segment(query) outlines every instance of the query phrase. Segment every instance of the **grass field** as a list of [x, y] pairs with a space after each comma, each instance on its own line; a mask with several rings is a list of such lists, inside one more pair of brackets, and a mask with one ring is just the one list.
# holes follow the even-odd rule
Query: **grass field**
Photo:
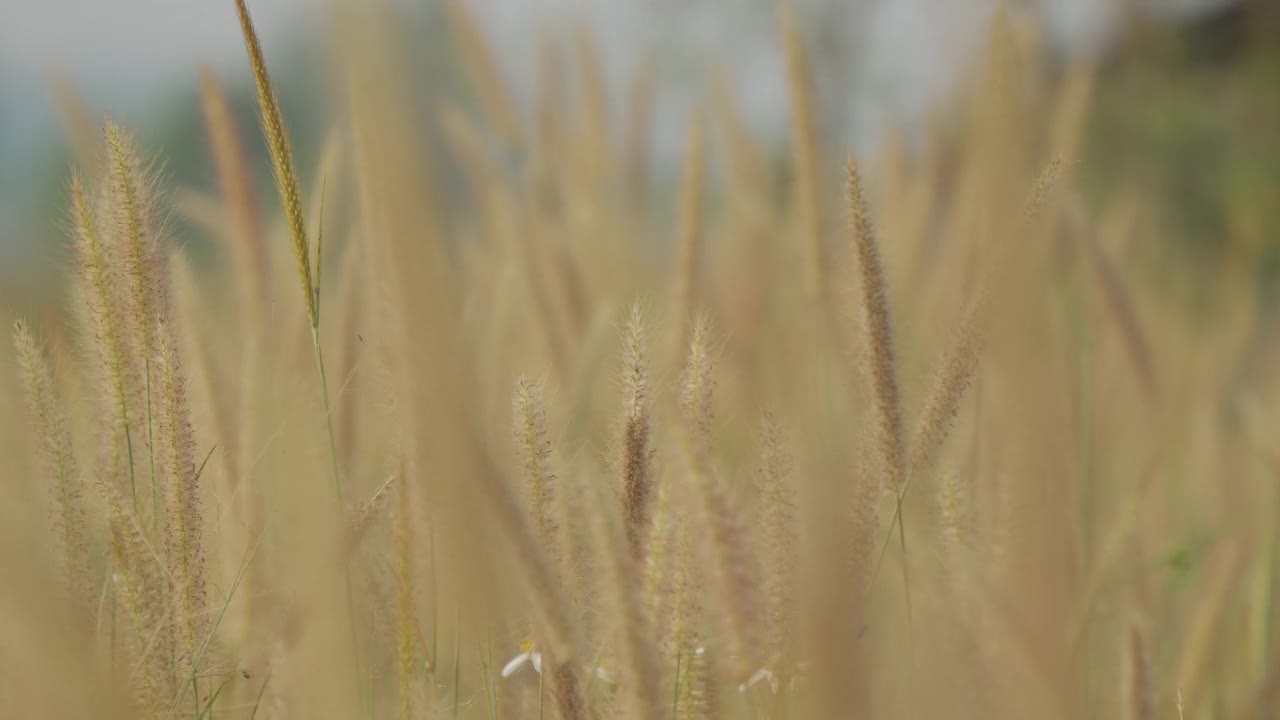
[[[1277, 396], [1273, 320], [1247, 258], [1226, 255], [1209, 270], [1168, 244], [1148, 188], [1133, 182], [1098, 200], [1082, 190], [1082, 148], [1099, 68], [1037, 66], [1021, 28], [998, 17], [986, 59], [930, 134], [854, 157], [821, 132], [805, 36], [785, 7], [777, 16], [789, 81], [790, 137], [781, 157], [751, 135], [730, 91], [711, 86], [690, 116], [673, 201], [650, 167], [651, 78], [639, 77], [622, 116], [611, 114], [591, 37], [542, 45], [536, 108], [525, 114], [498, 73], [493, 49], [461, 0], [444, 3], [471, 102], [425, 105], [412, 95], [403, 39], [378, 13], [349, 10], [329, 74], [335, 102], [315, 172], [303, 178], [245, 0], [235, 0], [260, 109], [258, 127], [239, 126], [217, 78], [200, 78], [214, 188], [172, 187], [160, 171], [165, 151], [114, 122], [68, 116], [79, 158], [52, 226], [64, 227], [72, 250], [66, 303], [50, 310], [0, 306], [13, 331], [0, 356], [0, 718], [1115, 718], [1280, 718]], [[271, 153], [275, 188], [255, 187], [245, 140], [261, 132]], [[218, 239], [213, 261], [194, 263], [180, 231], [197, 226]], [[447, 190], [426, 138], [439, 136], [460, 184]]]

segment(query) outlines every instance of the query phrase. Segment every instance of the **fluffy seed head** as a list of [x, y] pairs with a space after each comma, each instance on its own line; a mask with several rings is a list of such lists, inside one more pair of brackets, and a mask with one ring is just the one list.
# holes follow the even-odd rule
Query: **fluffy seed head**
[[89, 580], [85, 518], [80, 481], [74, 457], [71, 438], [65, 415], [48, 361], [25, 323], [17, 320], [12, 330], [20, 376], [46, 476], [51, 504], [52, 525], [61, 556], [60, 569], [69, 592], [77, 603], [88, 604], [93, 596]]
[[650, 409], [646, 335], [639, 306], [634, 304], [623, 332], [622, 403], [621, 469], [623, 518], [626, 536], [636, 557], [640, 556], [644, 532], [647, 526], [650, 498], [652, 491], [652, 461], [653, 451], [650, 445]]
[[294, 255], [309, 322], [314, 329], [318, 325], [317, 302], [312, 278], [309, 243], [307, 239], [305, 215], [300, 197], [298, 180], [286, 129], [258, 38], [244, 0], [236, 0], [236, 7], [256, 87], [261, 115], [261, 123], [272, 161], [277, 188], [286, 214], [293, 243]]
[[887, 289], [876, 238], [866, 205], [857, 164], [850, 158], [847, 166], [849, 211], [860, 282], [861, 313], [869, 360], [877, 420], [877, 431], [885, 489], [897, 493], [901, 491], [906, 475], [901, 414]]

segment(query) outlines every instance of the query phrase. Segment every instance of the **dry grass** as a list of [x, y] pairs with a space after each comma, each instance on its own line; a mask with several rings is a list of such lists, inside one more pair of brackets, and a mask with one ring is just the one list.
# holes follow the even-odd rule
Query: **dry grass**
[[[537, 105], [526, 119], [465, 1], [445, 3], [475, 107], [441, 101], [421, 118], [397, 28], [376, 13], [347, 9], [332, 82], [340, 103], [316, 178], [299, 179], [289, 135], [246, 4], [236, 0], [279, 196], [277, 209], [253, 190], [243, 136], [213, 75], [199, 77], [215, 189], [175, 189], [220, 234], [229, 263], [195, 268], [183, 254], [145, 144], [112, 122], [99, 134], [64, 87], [81, 164], [66, 198], [75, 268], [68, 341], [58, 320], [17, 322], [12, 353], [0, 353], [4, 506], [0, 516], [0, 717], [800, 718], [1265, 717], [1274, 711], [1280, 675], [1276, 450], [1269, 438], [1278, 387], [1257, 368], [1276, 361], [1261, 309], [1238, 284], [1224, 283], [1204, 324], [1170, 288], [1195, 270], [1164, 258], [1159, 230], [1136, 199], [1094, 208], [1083, 202], [1071, 169], [1090, 83], [1074, 72], [1060, 85], [1018, 64], [1010, 27], [995, 35], [994, 60], [924, 150], [865, 153], [836, 184], [843, 153], [818, 137], [815, 92], [803, 30], [787, 8], [779, 17], [790, 88], [789, 163], [777, 178], [722, 75], [690, 123], [680, 177], [662, 177], [647, 159], [659, 74], [645, 64], [618, 119], [592, 38], [575, 32], [570, 52], [544, 37]], [[420, 142], [438, 123], [463, 191], [451, 206]], [[672, 207], [652, 207], [658, 182], [680, 188]], [[842, 204], [852, 223], [844, 230], [826, 214]]]

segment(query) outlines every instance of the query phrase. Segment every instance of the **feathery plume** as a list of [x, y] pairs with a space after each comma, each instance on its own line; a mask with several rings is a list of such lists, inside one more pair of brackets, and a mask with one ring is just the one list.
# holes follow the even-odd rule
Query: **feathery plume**
[[711, 433], [713, 418], [714, 361], [709, 346], [709, 326], [704, 317], [695, 322], [682, 384], [682, 404], [686, 426], [685, 437], [688, 467], [697, 501], [699, 524], [706, 528], [705, 551], [715, 589], [715, 597], [724, 621], [723, 643], [719, 646], [726, 650], [727, 664], [741, 680], [759, 667], [757, 629], [759, 625], [758, 603], [752, 558], [740, 512], [712, 461]]
[[559, 557], [557, 538], [558, 529], [555, 514], [555, 476], [550, 464], [551, 446], [547, 433], [543, 383], [531, 381], [522, 376], [517, 381], [513, 401], [513, 410], [515, 442], [530, 503], [530, 515], [540, 542], [549, 559], [555, 564]]
[[1044, 209], [1050, 197], [1051, 192], [1061, 172], [1064, 163], [1060, 156], [1054, 156], [1037, 178], [1026, 207], [1026, 213], [1028, 217], [1035, 217]]
[[892, 330], [886, 285], [877, 242], [867, 209], [856, 163], [850, 158], [847, 165], [849, 210], [860, 280], [862, 320], [869, 353], [877, 419], [877, 438], [881, 459], [881, 475], [886, 489], [895, 493], [901, 492], [906, 477], [901, 414], [895, 366]]
[[[892, 492], [897, 504], [895, 516], [902, 553], [902, 571], [909, 623], [911, 616], [910, 588], [902, 502], [907, 480], [900, 402], [896, 374], [892, 333], [885, 277], [856, 162], [850, 157], [847, 164], [849, 215], [858, 267], [861, 295], [860, 311], [869, 360], [876, 419], [876, 436], [879, 453], [878, 472], [870, 474], [882, 490]], [[860, 487], [855, 498], [855, 515], [862, 512], [859, 506], [875, 500], [861, 497], [865, 488]], [[871, 478], [862, 478], [858, 482], [869, 482]]]
[[[942, 477], [938, 487], [937, 498], [939, 525], [943, 549], [953, 560], [970, 546], [974, 530], [973, 505], [969, 484], [956, 472], [946, 472]], [[955, 562], [948, 562], [946, 567], [953, 567]]]
[[666, 629], [662, 627], [662, 612], [668, 583], [673, 579], [670, 565], [672, 561], [672, 485], [669, 473], [665, 473], [658, 479], [652, 519], [646, 544], [646, 553], [644, 559], [642, 587], [649, 620], [655, 635], [661, 636]]
[[[141, 372], [158, 355], [156, 326], [167, 313], [167, 295], [164, 283], [164, 257], [159, 239], [159, 230], [153, 184], [144, 168], [134, 140], [126, 130], [114, 122], [108, 121], [105, 127], [107, 153], [108, 205], [110, 212], [113, 248], [119, 253], [126, 284], [128, 313], [125, 317], [131, 320], [131, 347], [137, 369]], [[139, 398], [144, 396], [140, 387], [134, 392]]]
[[260, 44], [244, 0], [235, 0], [242, 32], [255, 82], [261, 114], [261, 123], [271, 157], [278, 192], [286, 214], [293, 243], [294, 254], [308, 318], [313, 329], [318, 326], [317, 301], [312, 276], [309, 244], [307, 238], [306, 225], [291, 148], [277, 98], [268, 73]]
[[163, 323], [157, 326], [156, 344], [160, 350], [155, 363], [157, 381], [156, 391], [159, 466], [166, 492], [169, 572], [173, 600], [175, 645], [179, 657], [191, 657], [204, 636], [205, 613], [204, 556], [198, 471], [194, 457], [194, 441], [187, 398], [186, 379], [182, 374], [175, 339], [169, 326]]
[[83, 607], [91, 603], [93, 590], [89, 578], [85, 517], [81, 487], [65, 413], [47, 358], [24, 321], [16, 321], [13, 327], [13, 337], [21, 380], [26, 396], [29, 414], [36, 437], [48, 482], [53, 529], [60, 553], [60, 570], [67, 589], [74, 601]]
[[91, 206], [81, 179], [75, 174], [71, 186], [75, 246], [89, 324], [88, 336], [92, 338], [99, 386], [103, 393], [101, 410], [105, 418], [101, 447], [110, 476], [121, 481], [129, 479], [132, 505], [136, 512], [137, 502], [132, 453], [133, 408], [130, 393], [134, 383], [134, 376], [125, 351], [126, 338], [123, 323], [128, 316], [122, 305], [116, 284], [116, 268], [97, 221], [96, 208]]
[[968, 307], [955, 330], [948, 348], [942, 357], [927, 395], [909, 446], [908, 478], [913, 478], [926, 468], [933, 454], [946, 438], [964, 395], [972, 381], [978, 365], [982, 341], [981, 317], [985, 304], [985, 293]]
[[648, 366], [646, 355], [647, 342], [640, 307], [634, 304], [623, 332], [622, 403], [621, 461], [622, 483], [621, 493], [625, 534], [635, 557], [641, 557], [643, 535], [648, 523], [649, 506], [653, 483]]
[[883, 488], [877, 476], [871, 471], [865, 458], [859, 458], [854, 474], [854, 485], [851, 499], [852, 503], [850, 518], [853, 537], [850, 543], [850, 574], [856, 599], [862, 602], [870, 591], [870, 586], [878, 559], [876, 554], [879, 529], [881, 524], [877, 509], [883, 493]]
[[[893, 339], [887, 288], [879, 250], [867, 207], [856, 162], [851, 156], [847, 163], [849, 213], [860, 281], [862, 326], [869, 358], [876, 419], [876, 430], [879, 459], [878, 472], [874, 474], [883, 489], [893, 493], [896, 503], [895, 515], [902, 558], [902, 576], [909, 631], [913, 637], [914, 629], [903, 504], [907, 480], [907, 471], [902, 424], [902, 417], [895, 363]], [[861, 498], [855, 498], [858, 505], [863, 502]]]
[[759, 465], [755, 477], [760, 503], [760, 524], [766, 549], [768, 567], [765, 583], [767, 606], [768, 647], [777, 660], [786, 656], [792, 629], [792, 596], [795, 579], [792, 567], [796, 545], [796, 527], [794, 494], [791, 482], [791, 459], [787, 449], [782, 429], [771, 412], [766, 412], [761, 428]]
[[656, 653], [634, 555], [631, 551], [631, 541], [618, 526], [615, 514], [605, 511], [604, 499], [596, 499], [595, 533], [603, 550], [601, 555], [608, 593], [606, 600], [609, 604], [617, 641], [617, 652], [622, 676], [620, 686], [624, 694], [622, 712], [625, 716], [648, 718], [660, 716], [660, 685]]
[[397, 476], [393, 474], [387, 478], [374, 494], [362, 502], [356, 510], [348, 518], [346, 531], [348, 552], [354, 552], [370, 529], [381, 514], [395, 490], [397, 483]]
[[97, 487], [104, 500], [107, 523], [107, 545], [115, 570], [113, 577], [115, 596], [121, 599], [134, 632], [134, 639], [130, 644], [136, 657], [135, 675], [140, 698], [145, 706], [157, 709], [172, 699], [170, 666], [172, 659], [169, 633], [164, 632], [168, 605], [165, 579], [162, 575], [159, 559], [147, 541], [136, 516], [126, 508], [116, 488], [119, 479], [98, 476]]

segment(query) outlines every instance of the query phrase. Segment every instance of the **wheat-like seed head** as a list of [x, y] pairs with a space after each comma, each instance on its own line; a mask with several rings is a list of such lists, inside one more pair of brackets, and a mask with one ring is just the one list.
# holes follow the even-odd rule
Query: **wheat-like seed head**
[[[105, 128], [107, 155], [107, 182], [106, 205], [109, 212], [111, 251], [119, 260], [126, 287], [127, 317], [131, 333], [130, 344], [135, 367], [139, 373], [157, 356], [156, 324], [167, 315], [167, 296], [155, 196], [154, 182], [143, 166], [139, 152], [131, 135], [119, 125], [109, 121]], [[145, 388], [136, 388], [133, 393], [141, 399], [145, 393]]]
[[306, 222], [299, 191], [299, 185], [286, 128], [275, 92], [269, 76], [260, 44], [244, 0], [235, 0], [241, 28], [255, 82], [261, 115], [261, 123], [272, 161], [276, 184], [287, 219], [293, 243], [294, 254], [308, 319], [314, 329], [318, 324], [317, 300], [313, 283], [309, 246], [306, 229]]
[[176, 340], [169, 324], [158, 323], [155, 342], [160, 351], [154, 362], [157, 380], [155, 392], [159, 470], [164, 482], [167, 509], [165, 523], [168, 530], [167, 554], [173, 601], [175, 644], [179, 657], [191, 657], [205, 634], [205, 610], [204, 551], [202, 536], [201, 498], [194, 455], [194, 440], [187, 398], [187, 381], [181, 370]]
[[111, 469], [109, 475], [123, 483], [132, 471], [125, 449], [132, 428], [136, 426], [136, 406], [131, 393], [136, 384], [136, 375], [126, 353], [125, 320], [129, 317], [117, 281], [120, 269], [101, 232], [96, 207], [92, 205], [79, 175], [74, 175], [71, 184], [74, 241], [83, 296], [88, 308], [87, 316], [90, 326], [86, 331], [92, 342], [97, 383], [102, 395], [100, 410], [102, 417], [99, 448], [102, 461]]
[[[669, 473], [664, 473], [658, 478], [655, 501], [647, 540], [645, 545], [646, 551], [644, 558], [642, 584], [644, 601], [650, 624], [656, 636], [662, 637], [669, 629], [663, 611], [669, 604], [667, 593], [674, 574], [672, 546], [673, 534], [672, 522], [674, 518], [671, 479]], [[661, 645], [664, 652], [671, 651], [670, 643], [664, 641]]]
[[550, 465], [551, 444], [547, 433], [543, 383], [521, 377], [517, 381], [513, 402], [515, 445], [521, 461], [522, 472], [528, 494], [532, 522], [541, 544], [553, 564], [559, 563], [558, 530], [555, 514], [556, 477]]
[[632, 308], [623, 332], [622, 402], [621, 472], [622, 476], [621, 489], [624, 529], [635, 557], [641, 557], [643, 537], [648, 521], [649, 506], [653, 483], [649, 387], [647, 355], [647, 340], [640, 308], [637, 303]]
[[946, 438], [964, 395], [972, 381], [977, 369], [983, 336], [982, 317], [986, 297], [985, 292], [967, 308], [952, 336], [950, 344], [941, 358], [930, 389], [927, 394], [909, 448], [908, 477], [915, 477], [925, 469], [937, 449]]
[[93, 591], [89, 575], [86, 519], [83, 504], [80, 479], [72, 447], [72, 441], [65, 413], [53, 375], [45, 355], [25, 322], [16, 320], [13, 327], [13, 337], [20, 376], [25, 393], [30, 416], [47, 477], [53, 530], [60, 554], [60, 574], [74, 602], [87, 608], [91, 602]]
[[614, 628], [617, 654], [621, 673], [622, 711], [626, 717], [657, 717], [660, 709], [660, 683], [654, 635], [651, 631], [637, 563], [631, 539], [624, 533], [628, 528], [620, 527], [617, 516], [608, 510], [605, 493], [598, 492], [592, 514], [594, 533], [600, 548], [600, 558], [606, 578], [605, 599]]
[[760, 511], [759, 527], [763, 537], [765, 559], [768, 564], [765, 581], [768, 645], [771, 654], [776, 657], [786, 656], [791, 639], [793, 608], [793, 584], [797, 578], [792, 566], [797, 545], [794, 490], [791, 477], [792, 463], [782, 429], [772, 412], [766, 412], [761, 424], [759, 462], [755, 479], [759, 495]]
[[685, 415], [685, 441], [688, 470], [697, 505], [696, 517], [705, 531], [705, 556], [715, 589], [714, 595], [723, 620], [721, 649], [727, 657], [724, 666], [741, 681], [759, 667], [759, 629], [761, 620], [754, 561], [742, 515], [734, 498], [717, 469], [712, 457], [712, 436], [715, 359], [710, 348], [710, 327], [705, 317], [699, 317], [694, 326], [682, 384], [682, 403]]
[[167, 632], [169, 596], [166, 579], [162, 575], [158, 556], [148, 542], [135, 514], [128, 510], [116, 487], [120, 482], [118, 478], [99, 476], [96, 483], [105, 505], [107, 526], [107, 547], [111, 557], [116, 597], [120, 599], [133, 633], [128, 643], [134, 657], [136, 688], [145, 707], [156, 710], [172, 699], [172, 677], [170, 671], [173, 660], [171, 634]]
[[851, 157], [847, 165], [849, 213], [860, 283], [861, 316], [865, 335], [877, 417], [877, 438], [882, 462], [881, 471], [885, 489], [895, 493], [900, 492], [906, 479], [905, 456], [901, 414], [888, 295], [879, 249], [866, 205], [860, 176], [855, 162]]
[[949, 471], [944, 473], [938, 486], [937, 499], [940, 532], [944, 550], [947, 554], [948, 567], [954, 567], [972, 545], [974, 528], [973, 503], [968, 482], [957, 472]]

